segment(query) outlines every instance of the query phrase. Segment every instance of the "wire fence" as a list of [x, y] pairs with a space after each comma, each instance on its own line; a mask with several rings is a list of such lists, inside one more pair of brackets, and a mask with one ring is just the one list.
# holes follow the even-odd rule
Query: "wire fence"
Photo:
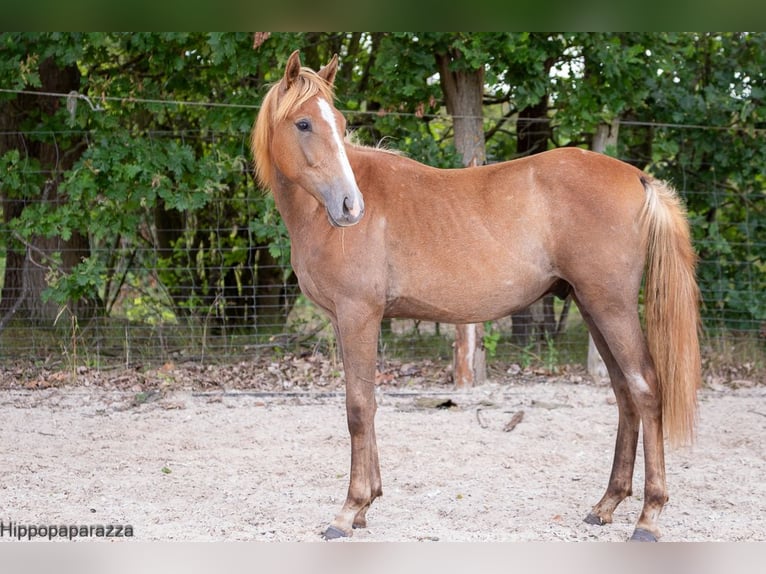
[[[135, 233], [105, 237], [93, 231], [102, 221], [81, 232], [85, 241], [67, 257], [68, 241], [52, 241], [49, 230], [24, 234], [8, 225], [15, 198], [5, 195], [3, 205], [5, 225], [0, 243], [0, 279], [3, 289], [0, 357], [5, 361], [24, 360], [40, 364], [66, 366], [79, 363], [100, 368], [172, 361], [207, 363], [246, 360], [256, 356], [312, 353], [335, 354], [333, 331], [324, 315], [302, 296], [289, 265], [287, 236], [268, 199], [254, 185], [248, 158], [248, 133], [221, 133], [169, 130], [144, 134], [150, 154], [169, 139], [191, 147], [213, 146], [230, 151], [220, 181], [227, 183], [206, 192], [204, 205], [185, 211], [167, 209], [174, 215], [160, 224], [159, 206], [137, 210]], [[752, 301], [763, 306], [765, 240], [747, 218], [764, 215], [744, 208], [741, 220], [726, 222], [739, 231], [727, 237], [724, 231], [695, 237], [695, 247], [700, 256], [705, 355], [709, 369], [724, 364], [740, 364], [763, 370], [765, 361], [766, 317], [763, 307], [748, 313], [728, 301]], [[586, 363], [587, 331], [577, 309], [567, 300], [534, 306], [524, 318], [508, 318], [486, 324], [485, 343], [491, 362], [554, 370], [563, 365]], [[403, 360], [427, 359], [447, 362], [452, 358], [454, 326], [407, 320], [390, 320], [383, 323], [380, 344], [381, 356]], [[61, 278], [62, 261], [73, 258], [82, 263], [83, 256], [100, 262], [95, 300], [87, 313], [45, 297], [51, 281]], [[90, 148], [106, 145], [103, 134], [70, 131], [16, 133], [22, 141], [46, 141], [58, 150], [59, 142], [77, 137], [86, 139]], [[21, 156], [18, 171], [20, 178], [35, 181], [61, 177], [59, 162], [48, 168]], [[711, 190], [679, 188], [689, 204], [709, 203]], [[23, 208], [51, 201], [43, 193], [23, 199]], [[12, 288], [8, 277], [27, 277]], [[513, 328], [524, 322], [524, 330]]]

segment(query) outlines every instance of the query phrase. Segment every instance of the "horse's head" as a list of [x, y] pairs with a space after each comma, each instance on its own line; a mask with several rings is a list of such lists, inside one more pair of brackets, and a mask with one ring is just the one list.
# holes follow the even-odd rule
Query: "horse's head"
[[258, 177], [263, 185], [273, 189], [280, 180], [291, 182], [306, 190], [324, 206], [331, 225], [338, 227], [356, 224], [364, 215], [364, 202], [346, 154], [344, 139], [346, 124], [344, 117], [333, 105], [333, 84], [338, 64], [337, 55], [317, 73], [302, 66], [296, 50], [289, 57], [283, 78], [269, 92], [265, 98], [254, 129], [252, 143]]

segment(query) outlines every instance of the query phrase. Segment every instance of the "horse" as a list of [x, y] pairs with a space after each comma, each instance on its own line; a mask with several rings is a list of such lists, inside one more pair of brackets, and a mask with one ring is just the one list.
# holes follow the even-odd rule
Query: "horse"
[[[611, 524], [616, 507], [630, 495], [640, 427], [645, 461], [644, 503], [630, 540], [655, 542], [660, 535], [658, 517], [668, 499], [664, 455], [665, 438], [673, 446], [692, 442], [696, 423], [697, 391], [701, 377], [699, 342], [699, 292], [696, 280], [696, 261], [685, 207], [671, 186], [618, 159], [579, 148], [561, 148], [501, 163], [456, 169], [434, 169], [397, 153], [347, 142], [345, 119], [335, 106], [334, 81], [338, 66], [337, 54], [317, 72], [302, 65], [297, 50], [289, 56], [282, 78], [268, 90], [253, 126], [251, 145], [257, 178], [264, 189], [270, 189], [291, 238], [291, 263], [303, 293], [330, 317], [345, 371], [345, 402], [351, 447], [350, 477], [346, 501], [322, 535], [327, 539], [350, 536], [354, 528], [366, 528], [368, 508], [383, 493], [375, 429], [375, 375], [379, 332], [382, 318], [409, 318], [459, 324], [477, 323], [504, 317], [550, 293], [573, 297], [605, 362], [619, 414], [613, 462], [606, 492], [585, 517], [587, 524]], [[646, 335], [641, 326], [638, 301], [643, 279]]]

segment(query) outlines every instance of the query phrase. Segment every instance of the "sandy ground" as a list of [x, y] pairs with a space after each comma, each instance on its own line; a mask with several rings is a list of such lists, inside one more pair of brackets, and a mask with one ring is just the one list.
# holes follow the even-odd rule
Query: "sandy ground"
[[[36, 390], [0, 389], [0, 441], [3, 447], [0, 483], [4, 529], [0, 540], [14, 539], [9, 525], [131, 525], [134, 540], [219, 540], [316, 541], [343, 501], [347, 487], [349, 451], [342, 392], [174, 391], [137, 398], [135, 392], [76, 387]], [[381, 390], [376, 422], [385, 492], [368, 513], [369, 528], [356, 531], [352, 541], [622, 541], [629, 537], [640, 510], [643, 479], [641, 453], [634, 482], [635, 495], [621, 505], [611, 526], [590, 526], [581, 521], [607, 485], [618, 413], [608, 386], [590, 383], [577, 384], [540, 380], [523, 384], [488, 384], [466, 392]], [[671, 499], [661, 517], [662, 541], [766, 541], [766, 386], [737, 389], [703, 390], [700, 395], [700, 426], [696, 446], [667, 452], [668, 485]], [[522, 421], [509, 433], [503, 428], [518, 411], [524, 412]], [[452, 399], [454, 408], [435, 408], [436, 399]]]

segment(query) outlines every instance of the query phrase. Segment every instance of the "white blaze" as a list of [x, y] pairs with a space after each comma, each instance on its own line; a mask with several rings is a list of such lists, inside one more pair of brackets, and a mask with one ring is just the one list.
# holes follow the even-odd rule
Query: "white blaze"
[[[322, 98], [318, 98], [317, 102], [322, 116], [329, 126], [331, 130], [332, 136], [337, 148], [337, 153], [339, 161], [344, 177], [350, 186], [358, 192], [355, 178], [346, 153], [344, 143], [338, 128], [335, 115], [331, 106], [327, 101]], [[353, 196], [353, 208], [351, 209], [352, 215], [357, 215], [360, 208], [358, 195]]]

